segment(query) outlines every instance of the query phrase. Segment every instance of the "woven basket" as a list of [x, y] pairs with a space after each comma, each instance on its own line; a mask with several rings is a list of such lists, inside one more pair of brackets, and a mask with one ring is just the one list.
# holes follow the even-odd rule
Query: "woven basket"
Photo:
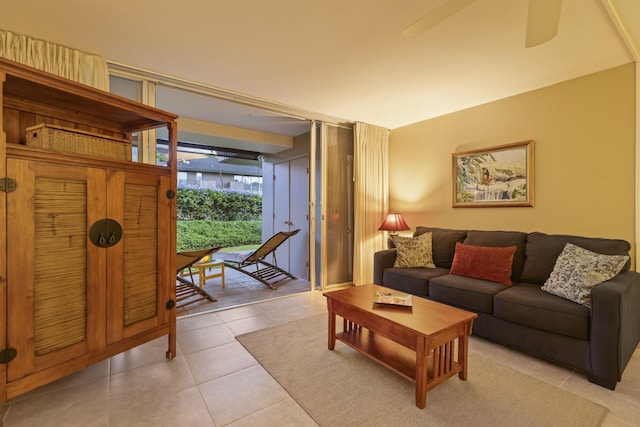
[[26, 128], [25, 139], [27, 145], [49, 149], [55, 151], [76, 153], [98, 157], [131, 161], [131, 144], [129, 140], [104, 136], [76, 129], [69, 128], [48, 124], [42, 124]]

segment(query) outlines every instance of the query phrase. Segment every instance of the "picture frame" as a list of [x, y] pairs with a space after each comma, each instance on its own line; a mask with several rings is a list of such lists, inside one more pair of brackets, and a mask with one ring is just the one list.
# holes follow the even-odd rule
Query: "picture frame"
[[452, 207], [532, 207], [534, 202], [534, 140], [528, 140], [489, 148], [457, 153], [452, 154]]

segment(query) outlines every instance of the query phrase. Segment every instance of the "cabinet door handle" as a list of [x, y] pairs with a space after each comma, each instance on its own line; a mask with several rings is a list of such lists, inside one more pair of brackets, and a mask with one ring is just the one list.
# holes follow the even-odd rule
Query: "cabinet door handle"
[[121, 240], [123, 233], [121, 225], [113, 219], [106, 218], [96, 221], [89, 230], [89, 240], [95, 245], [102, 248], [107, 248], [115, 245]]

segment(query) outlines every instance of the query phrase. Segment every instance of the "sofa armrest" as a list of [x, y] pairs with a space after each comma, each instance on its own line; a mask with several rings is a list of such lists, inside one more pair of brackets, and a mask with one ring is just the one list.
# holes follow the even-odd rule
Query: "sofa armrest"
[[396, 249], [386, 249], [388, 250], [379, 251], [374, 254], [374, 283], [379, 285], [383, 285], [383, 275], [385, 269], [393, 267], [395, 262], [396, 256]]
[[590, 345], [591, 349], [591, 381], [609, 388], [614, 389], [640, 340], [640, 273], [630, 271], [619, 274], [612, 279], [593, 288], [591, 295], [592, 300]]

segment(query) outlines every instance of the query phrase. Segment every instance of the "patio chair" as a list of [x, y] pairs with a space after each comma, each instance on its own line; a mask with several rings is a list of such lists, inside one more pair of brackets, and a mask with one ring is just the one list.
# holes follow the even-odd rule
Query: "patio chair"
[[[276, 289], [275, 284], [285, 279], [289, 278], [296, 279], [292, 274], [277, 266], [276, 255], [276, 249], [286, 241], [290, 237], [298, 233], [300, 229], [290, 231], [282, 231], [275, 234], [271, 237], [257, 249], [249, 253], [243, 252], [236, 252], [222, 253], [216, 256], [216, 258], [223, 260], [226, 266], [243, 273], [259, 281], [272, 289]], [[269, 255], [273, 255], [273, 264], [264, 260]]]
[[[176, 304], [177, 308], [181, 308], [199, 301], [208, 300], [215, 303], [217, 300], [202, 288], [202, 282], [199, 286], [194, 283], [191, 266], [201, 260], [219, 251], [222, 246], [197, 250], [178, 252], [176, 255], [176, 266], [177, 270], [176, 277], [177, 281], [176, 286]], [[190, 280], [180, 274], [187, 269]], [[190, 299], [194, 296], [199, 296], [199, 298]]]

